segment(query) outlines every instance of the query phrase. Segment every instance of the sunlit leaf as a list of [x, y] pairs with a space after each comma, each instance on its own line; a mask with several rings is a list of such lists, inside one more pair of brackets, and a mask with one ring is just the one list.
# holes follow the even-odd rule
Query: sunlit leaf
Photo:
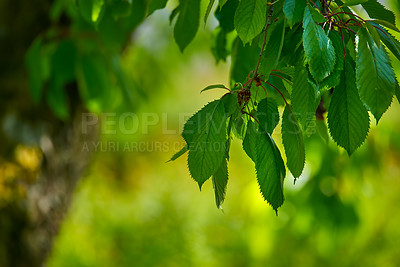
[[212, 175], [212, 181], [215, 194], [215, 198], [217, 208], [222, 208], [221, 206], [225, 198], [226, 190], [228, 179], [228, 175], [227, 160], [223, 159], [221, 164], [217, 171]]
[[252, 41], [263, 29], [266, 23], [266, 16], [267, 6], [265, 0], [241, 0], [237, 9], [235, 15], [234, 19], [235, 27], [240, 38], [243, 42], [245, 44]]
[[357, 77], [357, 85], [360, 97], [367, 109], [371, 111], [378, 122], [383, 114], [391, 104], [392, 99], [396, 82], [394, 73], [390, 63], [390, 60], [384, 47], [382, 46], [378, 48], [366, 31], [362, 29], [358, 32], [357, 55], [357, 69], [356, 73]]
[[268, 132], [266, 133], [272, 134], [273, 131], [279, 122], [279, 114], [277, 105], [274, 99], [270, 98], [264, 98], [258, 103], [257, 114], [257, 119], [259, 120], [260, 126], [262, 130]]
[[335, 60], [335, 52], [332, 43], [322, 28], [315, 23], [308, 8], [305, 9], [303, 27], [304, 27], [303, 40], [303, 44], [307, 62], [309, 63], [310, 72], [313, 77], [317, 82], [321, 81], [329, 75], [332, 71], [334, 66]]
[[340, 146], [346, 149], [347, 153], [350, 155], [365, 141], [369, 128], [369, 116], [367, 111], [360, 99], [356, 85], [354, 69], [354, 64], [350, 58], [346, 57], [345, 65], [342, 74], [340, 83], [334, 90], [328, 111], [328, 122], [329, 130], [334, 141]]
[[303, 135], [296, 116], [293, 112], [291, 107], [288, 104], [285, 108], [282, 118], [282, 139], [287, 159], [287, 166], [290, 171], [295, 178], [298, 178], [301, 174], [303, 170], [305, 162], [305, 151], [303, 139]]
[[216, 172], [226, 154], [226, 135], [227, 135], [225, 110], [222, 101], [216, 100], [208, 104], [195, 114], [186, 123], [182, 135], [189, 147], [188, 162], [189, 170], [194, 180], [199, 183], [199, 188], [201, 189], [202, 184], [212, 175]]

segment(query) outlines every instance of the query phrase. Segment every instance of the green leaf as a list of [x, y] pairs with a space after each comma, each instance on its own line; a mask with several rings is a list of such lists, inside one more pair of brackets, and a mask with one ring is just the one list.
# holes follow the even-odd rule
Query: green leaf
[[159, 9], [161, 9], [165, 8], [168, 1], [169, 0], [150, 0], [149, 6], [149, 10], [148, 15], [152, 14], [155, 11]]
[[221, 60], [226, 61], [226, 59], [229, 53], [226, 47], [227, 45], [227, 40], [226, 36], [227, 34], [221, 27], [217, 27], [212, 33], [212, 41], [211, 50], [217, 63]]
[[357, 54], [357, 69], [356, 73], [357, 77], [357, 86], [359, 91], [360, 97], [367, 109], [371, 111], [378, 122], [381, 117], [390, 105], [393, 97], [395, 85], [396, 84], [395, 75], [390, 63], [390, 60], [383, 46], [379, 48], [374, 43], [364, 29], [360, 29], [358, 33]]
[[393, 30], [397, 32], [400, 32], [400, 30], [393, 24], [387, 21], [383, 20], [373, 19], [375, 20], [368, 20], [366, 21], [372, 24], [379, 24]]
[[188, 151], [188, 145], [185, 145], [182, 149], [173, 155], [170, 160], [169, 160], [166, 162], [175, 161], [177, 159], [181, 156]]
[[400, 87], [398, 83], [396, 83], [395, 92], [398, 102], [400, 103]]
[[232, 50], [232, 57], [231, 55], [232, 60], [230, 74], [230, 79], [232, 84], [236, 82], [241, 82], [245, 80], [250, 71], [252, 71], [257, 61], [260, 51], [258, 45], [255, 44], [255, 42], [251, 45], [244, 46], [239, 37], [235, 39]]
[[103, 111], [107, 109], [110, 99], [110, 91], [111, 83], [109, 74], [109, 70], [107, 61], [101, 56], [97, 55], [88, 55], [81, 58], [80, 75], [78, 81], [80, 92], [82, 96], [86, 103], [88, 109], [92, 112], [98, 113]]
[[326, 21], [325, 17], [321, 14], [319, 10], [315, 8], [309, 7], [309, 10], [311, 14], [313, 20], [317, 23], [322, 23], [326, 22]]
[[237, 104], [238, 99], [237, 98], [237, 94], [230, 93], [226, 93], [221, 99], [222, 103], [223, 102], [226, 114], [227, 118], [228, 117], [234, 114], [238, 109], [238, 102]]
[[394, 13], [385, 8], [383, 5], [376, 0], [370, 0], [367, 2], [362, 4], [363, 7], [368, 14], [370, 18], [378, 19], [389, 22], [390, 23], [394, 25], [396, 24], [395, 21], [395, 17]]
[[342, 7], [344, 7], [353, 6], [361, 4], [368, 2], [368, 0], [343, 0], [344, 5], [343, 3]]
[[134, 108], [135, 106], [135, 97], [133, 93], [133, 89], [130, 84], [127, 75], [121, 67], [121, 62], [119, 54], [117, 54], [113, 56], [111, 65], [118, 84], [120, 89], [121, 89], [123, 97], [125, 102], [129, 108]]
[[306, 8], [306, 1], [300, 0], [286, 0], [284, 4], [283, 11], [286, 17], [290, 27], [293, 27], [293, 25], [301, 21], [303, 17], [305, 6]]
[[264, 98], [258, 103], [257, 114], [257, 118], [259, 121], [261, 130], [268, 132], [266, 133], [272, 134], [275, 128], [279, 122], [279, 114], [277, 105], [275, 101], [271, 98]]
[[243, 42], [245, 44], [252, 41], [263, 29], [263, 28], [266, 23], [266, 14], [267, 8], [266, 1], [262, 0], [241, 0], [237, 9], [235, 13], [234, 22], [235, 27], [240, 38]]
[[58, 46], [51, 60], [51, 66], [52, 75], [57, 75], [59, 80], [60, 79], [62, 83], [73, 81], [75, 79], [76, 63], [76, 57], [77, 51], [74, 43], [70, 40], [64, 39], [66, 40], [61, 41]]
[[367, 28], [370, 35], [377, 46], [379, 49], [380, 47], [381, 42], [379, 33], [377, 31], [373, 25], [367, 21], [365, 24]]
[[179, 13], [180, 9], [180, 5], [179, 5], [175, 8], [174, 8], [170, 14], [169, 19], [169, 23], [172, 24], [172, 23], [175, 18]]
[[315, 23], [312, 18], [309, 8], [305, 9], [303, 25], [304, 29], [303, 38], [303, 43], [306, 59], [309, 65], [310, 72], [314, 79], [318, 82], [329, 76], [333, 69], [335, 62], [335, 52], [332, 43], [322, 28]]
[[188, 165], [191, 175], [196, 182], [198, 182], [200, 190], [205, 181], [218, 170], [222, 161], [226, 154], [226, 139], [227, 131], [225, 111], [223, 103], [219, 100], [215, 100], [204, 107], [186, 122], [182, 135], [189, 147], [188, 161]]
[[238, 6], [239, 2], [238, 0], [230, 0], [224, 5], [220, 9], [216, 9], [215, 16], [219, 22], [221, 28], [227, 33], [232, 31], [235, 29], [234, 24], [234, 16]]
[[283, 187], [283, 183], [286, 173], [283, 161], [280, 153], [274, 141], [268, 133], [257, 132], [255, 122], [249, 121], [246, 132], [246, 136], [243, 142], [243, 147], [245, 151], [253, 161], [255, 165], [257, 175], [257, 179], [263, 198], [272, 206], [275, 211], [284, 203]]
[[285, 29], [283, 21], [277, 25], [274, 29], [272, 33], [264, 51], [261, 58], [260, 65], [260, 73], [264, 75], [264, 80], [268, 80], [270, 74], [273, 69], [277, 66], [281, 53], [283, 45]]
[[221, 164], [217, 171], [212, 175], [212, 181], [215, 194], [215, 197], [216, 205], [219, 209], [223, 209], [222, 208], [221, 206], [225, 198], [227, 184], [228, 180], [228, 176], [227, 159], [223, 159]]
[[110, 9], [112, 13], [113, 18], [116, 20], [122, 17], [126, 17], [130, 15], [132, 7], [132, 5], [130, 1], [122, 0], [113, 0], [111, 4]]
[[375, 24], [380, 30], [378, 32], [382, 41], [386, 46], [393, 54], [399, 61], [400, 59], [400, 42], [392, 35], [386, 30], [380, 26]]
[[332, 42], [332, 44], [335, 50], [336, 58], [334, 68], [330, 75], [323, 80], [323, 81], [316, 85], [319, 89], [320, 92], [323, 88], [329, 88], [335, 87], [339, 84], [340, 80], [341, 72], [343, 70], [344, 60], [344, 54], [343, 50], [342, 39], [338, 32], [332, 30], [331, 32], [330, 30], [330, 38]]
[[51, 59], [51, 75], [49, 89], [47, 93], [47, 101], [50, 106], [57, 116], [62, 119], [67, 119], [69, 112], [69, 108], [67, 102], [67, 95], [64, 86], [75, 79], [76, 49], [73, 42], [67, 39], [65, 39], [59, 43]]
[[245, 136], [247, 123], [247, 119], [244, 114], [241, 114], [238, 108], [234, 117], [233, 115], [233, 124], [232, 131], [235, 136], [239, 139], [244, 140]]
[[56, 116], [59, 118], [64, 120], [68, 118], [69, 114], [69, 108], [67, 104], [67, 95], [64, 86], [64, 82], [61, 77], [60, 78], [57, 74], [52, 76], [50, 80], [49, 89], [46, 95], [46, 98], [47, 102]]
[[303, 170], [305, 162], [305, 151], [302, 132], [298, 123], [298, 119], [293, 112], [291, 107], [288, 104], [285, 108], [282, 118], [282, 139], [286, 154], [287, 158], [287, 166], [295, 178], [298, 178], [301, 174]]
[[315, 120], [315, 112], [318, 105], [318, 101], [316, 97], [316, 93], [312, 85], [308, 81], [308, 72], [303, 63], [301, 59], [297, 65], [295, 71], [295, 75], [293, 83], [292, 92], [291, 96], [293, 109], [296, 114], [298, 114], [299, 120], [305, 132], [309, 129], [310, 125], [312, 125]]
[[221, 8], [226, 4], [228, 0], [219, 0], [219, 7]]
[[206, 23], [209, 15], [214, 4], [215, 0], [210, 0], [206, 10], [206, 12], [204, 16], [204, 23]]
[[83, 18], [89, 22], [93, 24], [97, 24], [102, 16], [104, 12], [104, 0], [78, 0], [78, 4], [80, 12]]
[[328, 129], [325, 121], [323, 120], [316, 120], [316, 125], [317, 131], [320, 137], [327, 143], [329, 143], [329, 138]]
[[354, 70], [354, 64], [351, 58], [346, 57], [344, 70], [342, 73], [340, 84], [335, 88], [332, 96], [328, 111], [328, 124], [331, 136], [338, 145], [346, 149], [349, 156], [363, 143], [367, 136], [369, 128], [369, 116], [367, 111], [360, 99], [357, 91]]
[[181, 0], [179, 8], [179, 15], [176, 23], [174, 29], [174, 38], [180, 49], [182, 53], [187, 45], [192, 41], [195, 36], [198, 29], [200, 16], [200, 0]]
[[202, 94], [202, 92], [214, 89], [227, 89], [224, 85], [220, 84], [215, 84], [217, 85], [210, 85], [201, 90], [200, 94], [201, 92]]
[[42, 62], [42, 57], [41, 52], [43, 44], [41, 38], [36, 38], [29, 48], [26, 55], [25, 62], [26, 66], [28, 70], [29, 78], [29, 85], [31, 94], [34, 102], [37, 104], [39, 103], [42, 95], [44, 82]]

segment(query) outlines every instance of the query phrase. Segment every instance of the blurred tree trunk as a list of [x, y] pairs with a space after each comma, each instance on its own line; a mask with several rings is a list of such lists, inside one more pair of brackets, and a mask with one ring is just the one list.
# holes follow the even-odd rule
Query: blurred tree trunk
[[40, 168], [31, 182], [24, 181], [22, 172], [17, 172], [15, 179], [16, 188], [25, 188], [24, 193], [19, 196], [11, 195], [7, 201], [1, 202], [2, 197], [0, 189], [0, 266], [42, 266], [51, 249], [54, 238], [59, 230], [63, 218], [69, 206], [74, 189], [79, 179], [83, 174], [90, 158], [88, 152], [82, 151], [82, 144], [87, 140], [95, 140], [97, 130], [94, 126], [87, 135], [83, 135], [81, 130], [82, 124], [81, 120], [83, 111], [75, 83], [68, 84], [68, 89], [70, 102], [74, 104], [71, 108], [71, 118], [67, 121], [61, 121], [55, 118], [45, 105], [39, 107], [33, 105], [29, 92], [28, 83], [28, 78], [24, 65], [24, 59], [26, 51], [36, 36], [49, 28], [50, 22], [48, 16], [52, 0], [22, 0], [18, 1], [10, 0], [0, 0], [0, 134], [0, 185], [4, 183], [6, 166], [18, 166], [15, 156], [15, 151], [18, 146], [36, 146], [40, 148], [41, 163]]

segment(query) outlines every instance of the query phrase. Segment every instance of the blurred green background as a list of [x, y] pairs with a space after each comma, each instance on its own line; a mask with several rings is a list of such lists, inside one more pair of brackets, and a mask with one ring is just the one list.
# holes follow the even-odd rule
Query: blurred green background
[[[184, 145], [180, 134], [185, 120], [209, 101], [221, 96], [223, 92], [214, 91], [200, 94], [200, 90], [209, 84], [220, 83], [228, 84], [229, 62], [216, 65], [209, 48], [210, 36], [209, 30], [216, 23], [211, 20], [206, 27], [202, 26], [194, 42], [182, 54], [172, 40], [172, 30], [168, 23], [169, 9], [155, 12], [134, 33], [134, 43], [127, 48], [121, 59], [125, 72], [135, 79], [144, 99], [133, 115], [119, 124], [129, 110], [118, 110], [102, 120], [103, 130], [99, 143], [87, 143], [85, 148], [95, 152], [94, 159], [75, 193], [72, 205], [57, 238], [46, 266], [285, 266], [400, 266], [400, 260], [400, 121], [400, 105], [396, 99], [377, 127], [372, 126], [367, 142], [350, 158], [330, 140], [328, 144], [316, 134], [307, 139], [307, 163], [304, 173], [294, 186], [293, 177], [287, 176], [285, 184], [286, 201], [277, 216], [260, 195], [256, 181], [253, 164], [241, 148], [241, 143], [236, 138], [232, 144], [227, 195], [222, 211], [216, 208], [211, 181], [207, 182], [200, 193], [196, 183], [191, 179], [186, 166], [186, 155], [173, 162], [165, 162]], [[274, 137], [281, 149], [281, 140], [277, 129]], [[124, 134], [123, 129], [136, 129]], [[399, 76], [400, 69], [397, 63], [396, 69]]]

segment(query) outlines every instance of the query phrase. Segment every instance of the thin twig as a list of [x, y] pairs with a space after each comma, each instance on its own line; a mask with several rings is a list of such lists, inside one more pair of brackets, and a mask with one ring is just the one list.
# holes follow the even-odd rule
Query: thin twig
[[263, 53], [266, 45], [267, 32], [270, 24], [271, 24], [271, 20], [273, 13], [273, 5], [271, 5], [269, 10], [268, 15], [267, 22], [264, 28], [264, 35], [263, 42], [257, 63], [255, 70], [254, 70], [252, 78], [248, 81], [250, 81], [246, 88], [250, 89], [252, 84], [252, 83], [257, 76], [258, 75], [258, 71]]
[[286, 105], [288, 105], [288, 104], [285, 98], [278, 88], [271, 84], [272, 83], [266, 82], [264, 82], [274, 88], [281, 96], [283, 99]]

